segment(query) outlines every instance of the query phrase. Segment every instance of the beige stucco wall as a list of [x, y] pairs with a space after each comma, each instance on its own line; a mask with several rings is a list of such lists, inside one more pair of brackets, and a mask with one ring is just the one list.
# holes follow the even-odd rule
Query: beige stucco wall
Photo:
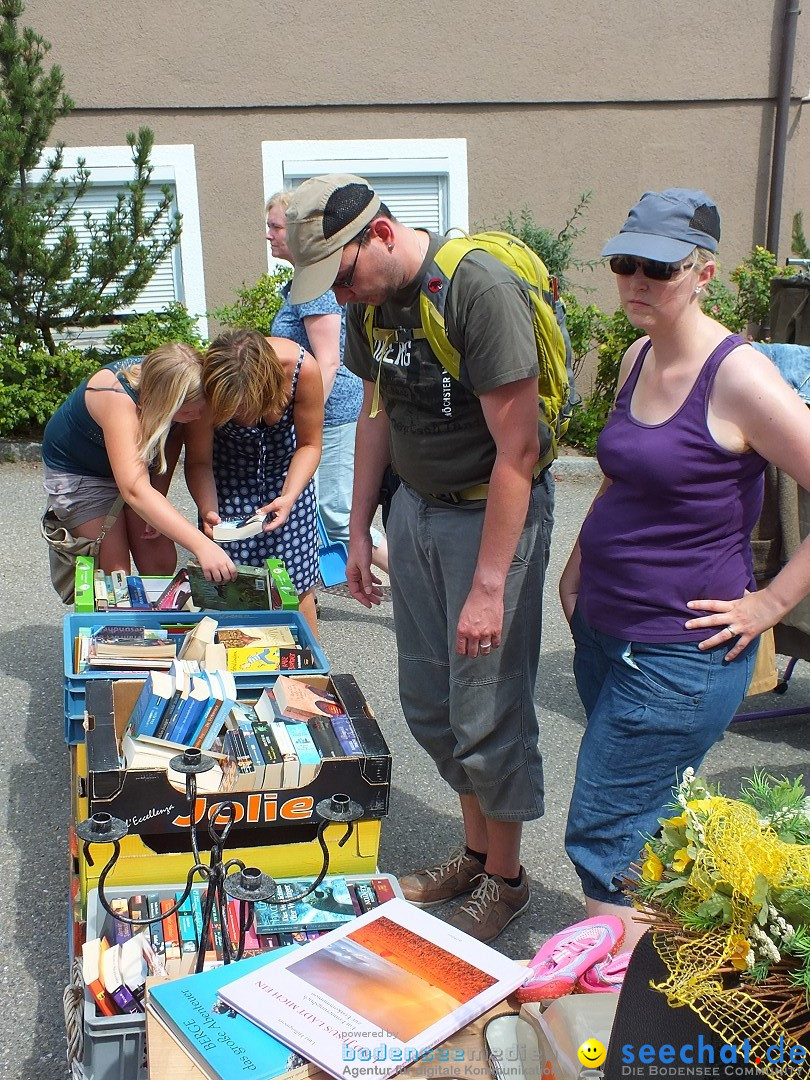
[[[559, 228], [583, 190], [594, 191], [577, 254], [592, 259], [643, 189], [676, 185], [703, 187], [717, 199], [723, 220], [722, 261], [730, 268], [765, 236], [777, 66], [784, 4], [752, 0], [639, 4], [634, 0], [568, 5], [535, 4], [532, 19], [525, 3], [468, 1], [443, 8], [441, 33], [432, 32], [436, 7], [408, 0], [385, 6], [365, 0], [337, 9], [323, 0], [297, 5], [264, 5], [237, 0], [222, 5], [176, 0], [157, 5], [131, 0], [91, 5], [84, 0], [30, 0], [23, 19], [53, 42], [52, 59], [61, 65], [78, 110], [56, 127], [55, 136], [72, 145], [122, 144], [126, 131], [147, 123], [160, 143], [192, 143], [196, 151], [208, 308], [231, 299], [234, 287], [267, 268], [263, 229], [261, 140], [310, 139], [466, 138], [471, 224], [483, 224], [527, 204], [538, 221]], [[783, 257], [793, 210], [810, 207], [810, 142], [798, 100], [810, 87], [810, 22], [799, 19], [783, 217]], [[603, 266], [582, 280], [595, 287], [595, 301], [612, 309], [615, 289], [609, 272]]]

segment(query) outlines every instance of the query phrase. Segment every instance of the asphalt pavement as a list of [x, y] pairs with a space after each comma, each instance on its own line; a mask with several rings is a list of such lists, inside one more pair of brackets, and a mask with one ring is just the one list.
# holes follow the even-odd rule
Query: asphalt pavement
[[[67, 834], [70, 806], [68, 755], [64, 740], [62, 688], [62, 619], [66, 611], [50, 588], [45, 547], [37, 528], [43, 502], [40, 467], [32, 463], [0, 464], [0, 504], [3, 508], [0, 557], [0, 770], [7, 793], [0, 810], [0, 1080], [63, 1080], [67, 1075], [62, 993], [67, 980]], [[555, 592], [560, 571], [599, 481], [590, 465], [568, 459], [558, 469], [556, 528], [547, 585], [541, 665], [536, 694], [545, 762], [547, 806], [544, 818], [525, 827], [523, 857], [532, 885], [531, 908], [498, 939], [497, 948], [516, 958], [532, 956], [545, 938], [583, 916], [577, 881], [563, 850], [564, 824], [584, 717], [571, 674], [572, 646]], [[396, 692], [396, 655], [390, 602], [368, 613], [339, 588], [320, 593], [322, 643], [334, 670], [354, 673], [377, 714], [393, 754], [394, 768], [389, 817], [383, 823], [379, 868], [396, 875], [444, 857], [462, 838], [458, 801], [436, 778], [432, 764], [407, 733]], [[810, 733], [805, 715], [792, 718], [736, 724], [708, 757], [703, 772], [732, 795], [741, 779], [757, 767], [790, 776], [810, 772]], [[810, 668], [799, 663], [786, 697], [765, 696], [755, 702], [761, 708], [810, 703]], [[188, 495], [175, 485], [175, 501], [192, 516]]]

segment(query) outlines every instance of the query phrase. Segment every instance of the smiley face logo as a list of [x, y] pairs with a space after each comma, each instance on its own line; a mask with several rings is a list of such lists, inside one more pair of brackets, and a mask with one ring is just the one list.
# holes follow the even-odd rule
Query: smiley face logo
[[587, 1068], [597, 1068], [603, 1064], [606, 1058], [606, 1048], [599, 1040], [592, 1038], [582, 1043], [578, 1049], [577, 1053], [580, 1063]]

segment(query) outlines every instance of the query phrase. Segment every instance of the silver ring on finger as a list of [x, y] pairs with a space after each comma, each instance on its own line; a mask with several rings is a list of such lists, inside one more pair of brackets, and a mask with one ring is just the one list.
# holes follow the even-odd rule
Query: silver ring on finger
[[729, 634], [732, 638], [738, 636], [732, 627], [733, 626], [727, 625], [725, 629]]

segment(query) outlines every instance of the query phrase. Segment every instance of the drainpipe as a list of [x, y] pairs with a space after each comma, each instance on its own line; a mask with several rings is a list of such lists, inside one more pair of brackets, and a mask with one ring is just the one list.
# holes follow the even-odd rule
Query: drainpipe
[[777, 95], [767, 228], [766, 248], [777, 256], [778, 250], [784, 181], [786, 150], [797, 23], [800, 12], [800, 0], [786, 0], [780, 59], [779, 81]]

